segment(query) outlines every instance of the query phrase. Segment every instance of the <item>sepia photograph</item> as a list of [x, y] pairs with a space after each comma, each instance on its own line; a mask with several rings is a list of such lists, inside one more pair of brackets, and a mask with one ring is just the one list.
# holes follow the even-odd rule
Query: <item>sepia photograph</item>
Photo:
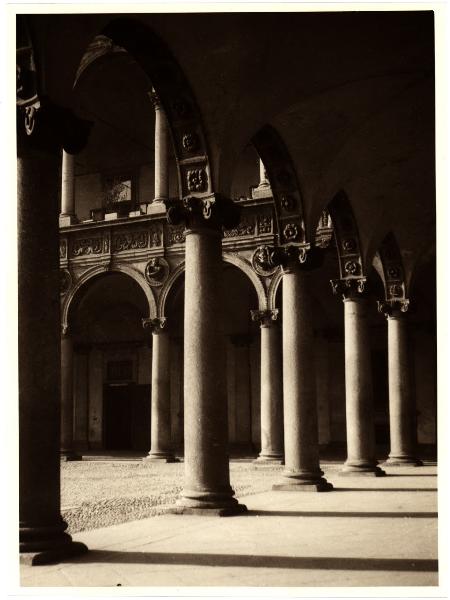
[[[11, 5], [9, 14], [10, 44], [15, 40], [16, 72], [15, 120], [10, 137], [14, 185], [17, 171], [17, 230], [11, 228], [17, 250], [17, 283], [9, 286], [17, 304], [17, 377], [11, 420], [17, 429], [17, 522], [13, 519], [12, 561], [17, 567], [16, 594], [68, 593], [136, 596], [275, 595], [372, 596], [442, 596], [443, 557], [438, 550], [438, 364], [436, 273], [436, 218], [440, 186], [436, 176], [438, 35], [442, 30], [440, 12], [428, 4], [282, 4], [186, 5]], [[12, 74], [12, 49], [6, 70]]]

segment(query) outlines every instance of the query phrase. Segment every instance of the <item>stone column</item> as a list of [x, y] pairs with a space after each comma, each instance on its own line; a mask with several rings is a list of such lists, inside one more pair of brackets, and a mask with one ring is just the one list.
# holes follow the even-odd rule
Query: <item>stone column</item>
[[370, 337], [367, 314], [367, 300], [365, 296], [365, 279], [335, 280], [331, 281], [334, 293], [342, 293], [344, 302], [345, 342], [345, 379], [346, 401], [347, 459], [340, 474], [347, 475], [382, 476], [386, 473], [378, 467], [375, 455], [375, 434]]
[[390, 452], [388, 460], [384, 464], [388, 466], [419, 466], [423, 464], [416, 456], [416, 427], [415, 410], [411, 385], [411, 372], [409, 354], [407, 312], [409, 304], [409, 300], [399, 299], [378, 302], [378, 309], [387, 317], [388, 331], [388, 363], [389, 397], [390, 439]]
[[75, 156], [66, 152], [63, 149], [62, 154], [61, 187], [61, 211], [59, 219], [59, 223], [60, 227], [65, 227], [77, 222], [75, 211]]
[[155, 112], [155, 193], [154, 202], [158, 202], [162, 203], [169, 198], [169, 182], [168, 131], [168, 125], [166, 116], [157, 95], [153, 90], [151, 97]]
[[316, 387], [314, 356], [314, 343], [312, 307], [309, 289], [310, 284], [308, 271], [319, 266], [322, 261], [321, 254], [318, 249], [311, 250], [290, 248], [283, 266], [283, 303], [282, 307], [283, 321], [283, 381], [285, 470], [280, 483], [273, 486], [273, 490], [302, 491], [327, 491], [332, 489], [332, 485], [323, 478], [319, 462], [318, 425]]
[[258, 186], [254, 187], [252, 190], [252, 198], [261, 198], [266, 197], [272, 195], [270, 183], [267, 177], [266, 171], [263, 163], [261, 159], [259, 159], [259, 182]]
[[61, 460], [79, 460], [82, 458], [74, 452], [73, 447], [74, 436], [73, 434], [74, 416], [73, 391], [74, 371], [73, 348], [73, 340], [66, 327], [63, 327], [61, 337], [61, 437], [60, 456]]
[[170, 341], [168, 332], [166, 328], [167, 323], [165, 318], [143, 319], [143, 326], [152, 331], [152, 354], [151, 397], [151, 449], [145, 460], [168, 462], [177, 462], [172, 452], [171, 433], [170, 374]]
[[61, 118], [68, 114], [61, 109], [56, 110], [50, 103], [41, 102], [39, 107], [28, 107], [18, 113], [18, 253], [19, 267], [18, 282], [19, 356], [19, 500], [21, 561], [31, 564], [45, 564], [88, 550], [83, 544], [73, 542], [70, 535], [64, 533], [67, 525], [62, 519], [60, 511], [60, 464], [61, 390], [59, 233], [58, 221], [59, 209], [59, 164], [61, 159], [59, 137], [64, 125]]
[[260, 375], [261, 395], [261, 451], [255, 462], [267, 462], [282, 464], [284, 459], [283, 446], [283, 395], [282, 366], [279, 335], [278, 314], [278, 308], [269, 310], [257, 310], [251, 311], [253, 321], [259, 322], [261, 330], [261, 371]]
[[221, 236], [221, 226], [224, 214], [235, 212], [232, 203], [214, 195], [207, 198], [188, 197], [184, 199], [184, 206], [169, 208], [168, 215], [169, 223], [176, 224], [184, 220], [186, 224], [186, 247], [184, 343], [184, 453], [185, 476], [184, 485], [176, 512], [201, 514], [230, 515], [246, 511], [245, 507], [237, 502], [230, 484], [229, 474], [227, 404], [225, 344], [223, 317], [223, 274]]

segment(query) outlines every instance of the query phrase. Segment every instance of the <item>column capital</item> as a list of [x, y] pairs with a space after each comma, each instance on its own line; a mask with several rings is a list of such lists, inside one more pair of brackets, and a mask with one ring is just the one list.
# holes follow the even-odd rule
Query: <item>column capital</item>
[[410, 303], [409, 299], [391, 299], [387, 300], [377, 301], [378, 311], [382, 314], [387, 318], [397, 318], [401, 316], [408, 311]]
[[143, 318], [142, 323], [143, 329], [147, 331], [157, 335], [163, 332], [166, 327], [167, 323], [167, 317], [158, 317], [156, 318]]
[[295, 270], [300, 270], [306, 272], [319, 268], [323, 263], [323, 252], [320, 248], [307, 244], [302, 245], [291, 245], [280, 247], [261, 246], [255, 252], [253, 262], [261, 269], [265, 269], [267, 272], [281, 266], [284, 273], [289, 273]]
[[264, 310], [251, 310], [251, 317], [253, 322], [259, 322], [261, 327], [270, 327], [278, 319], [279, 313], [279, 309], [268, 309]]
[[193, 229], [207, 227], [218, 230], [222, 227], [229, 228], [236, 226], [239, 222], [240, 216], [240, 207], [231, 200], [217, 193], [214, 193], [206, 196], [190, 196], [186, 197], [181, 200], [169, 200], [165, 201], [167, 209], [167, 220], [172, 225], [177, 225], [184, 222], [188, 230]]
[[62, 148], [71, 154], [79, 153], [86, 144], [93, 122], [79, 118], [69, 109], [55, 104], [48, 97], [36, 98], [32, 104], [27, 105], [17, 104], [17, 132], [18, 144], [17, 149], [19, 157], [47, 155], [58, 155]]
[[338, 279], [330, 280], [332, 290], [335, 295], [342, 294], [343, 300], [350, 299], [364, 298], [367, 291], [367, 280], [364, 276], [360, 278]]

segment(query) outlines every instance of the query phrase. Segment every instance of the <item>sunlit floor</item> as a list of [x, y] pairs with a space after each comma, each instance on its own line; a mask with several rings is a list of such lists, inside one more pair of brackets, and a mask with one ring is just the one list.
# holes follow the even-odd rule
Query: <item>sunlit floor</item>
[[334, 484], [335, 490], [327, 493], [270, 491], [238, 497], [250, 509], [245, 515], [231, 517], [188, 516], [167, 514], [75, 534], [74, 539], [85, 543], [91, 549], [87, 555], [63, 563], [41, 567], [21, 565], [21, 586], [224, 586], [438, 586], [437, 557], [437, 468], [431, 465], [414, 468], [385, 468], [389, 476], [382, 478], [351, 478], [338, 475], [339, 465], [324, 464], [326, 478]]

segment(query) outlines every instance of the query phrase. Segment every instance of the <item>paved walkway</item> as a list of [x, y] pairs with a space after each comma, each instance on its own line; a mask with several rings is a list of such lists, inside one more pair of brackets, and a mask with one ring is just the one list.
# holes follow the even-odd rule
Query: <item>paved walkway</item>
[[250, 509], [246, 515], [229, 517], [166, 515], [76, 534], [73, 538], [88, 545], [91, 553], [65, 563], [39, 567], [21, 566], [21, 585], [30, 586], [325, 586], [438, 586], [437, 559], [437, 487], [436, 466], [413, 468], [386, 468], [388, 476], [383, 478], [352, 478], [338, 476], [334, 465], [328, 472], [325, 464], [326, 477], [335, 485], [335, 491], [327, 493], [268, 492], [239, 498]]

